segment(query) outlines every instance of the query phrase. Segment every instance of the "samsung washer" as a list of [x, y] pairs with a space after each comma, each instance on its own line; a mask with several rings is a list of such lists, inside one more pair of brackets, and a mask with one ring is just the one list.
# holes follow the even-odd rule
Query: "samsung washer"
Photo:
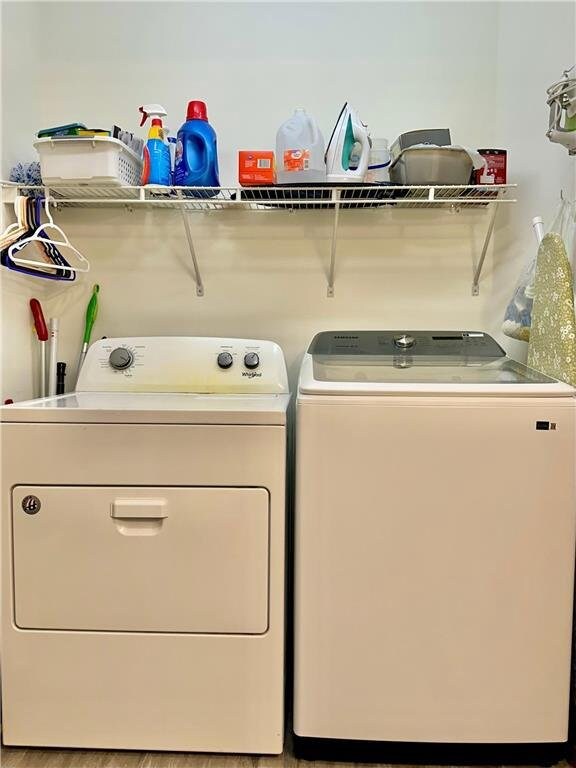
[[220, 752], [281, 753], [283, 734], [286, 407], [289, 399], [284, 356], [277, 345], [267, 341], [206, 338], [129, 338], [100, 340], [90, 348], [75, 393], [2, 407], [2, 664], [3, 740], [6, 745]]
[[567, 741], [575, 538], [575, 390], [509, 359], [492, 337], [480, 332], [345, 331], [317, 334], [302, 363], [297, 402], [295, 574], [295, 630], [294, 727], [299, 755], [324, 757], [401, 756], [414, 754], [429, 761], [446, 754], [443, 745], [460, 745], [469, 758], [483, 761], [491, 744], [507, 760], [523, 745], [529, 745], [528, 758], [559, 753]]

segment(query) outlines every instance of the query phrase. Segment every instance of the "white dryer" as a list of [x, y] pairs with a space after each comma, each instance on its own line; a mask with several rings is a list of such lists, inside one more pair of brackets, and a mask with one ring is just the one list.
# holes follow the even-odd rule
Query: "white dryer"
[[520, 745], [531, 745], [527, 756], [555, 755], [567, 741], [575, 538], [575, 390], [512, 361], [492, 338], [480, 332], [351, 332], [321, 333], [314, 338], [302, 364], [297, 403], [295, 571], [295, 636], [294, 727], [298, 752], [306, 756], [362, 756], [374, 747], [381, 756], [410, 756], [409, 744], [423, 746], [417, 756], [432, 762], [449, 752], [442, 745], [469, 745], [468, 758], [483, 761], [490, 745], [499, 745], [496, 754], [512, 758]]
[[289, 399], [285, 363], [280, 347], [269, 341], [207, 338], [127, 338], [100, 340], [90, 348], [75, 393], [2, 407], [2, 669], [3, 741], [9, 745], [260, 753], [281, 753], [283, 742], [286, 409]]

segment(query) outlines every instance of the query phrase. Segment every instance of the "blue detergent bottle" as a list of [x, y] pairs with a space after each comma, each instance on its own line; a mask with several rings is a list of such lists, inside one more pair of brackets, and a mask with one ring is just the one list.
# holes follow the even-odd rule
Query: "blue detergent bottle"
[[[174, 176], [174, 182], [176, 186], [220, 187], [218, 170], [217, 149], [217, 140], [215, 131], [208, 122], [206, 104], [201, 101], [194, 100], [189, 102], [187, 112], [187, 119], [178, 132], [176, 148]], [[211, 191], [195, 191], [194, 196], [212, 196], [217, 194], [217, 190]]]

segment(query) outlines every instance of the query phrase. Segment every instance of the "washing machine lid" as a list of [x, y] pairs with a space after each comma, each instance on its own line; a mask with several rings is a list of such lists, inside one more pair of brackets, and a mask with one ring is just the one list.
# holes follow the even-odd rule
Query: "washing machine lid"
[[205, 395], [186, 393], [135, 393], [78, 392], [69, 394], [16, 403], [0, 408], [0, 421], [26, 423], [105, 423], [248, 425], [284, 425], [290, 396], [286, 394], [236, 395]]
[[313, 339], [302, 365], [299, 387], [299, 393], [313, 395], [444, 394], [536, 395], [574, 396], [574, 389], [568, 385], [539, 373], [507, 357], [505, 352], [495, 340], [486, 333], [474, 331], [345, 331], [320, 333]]

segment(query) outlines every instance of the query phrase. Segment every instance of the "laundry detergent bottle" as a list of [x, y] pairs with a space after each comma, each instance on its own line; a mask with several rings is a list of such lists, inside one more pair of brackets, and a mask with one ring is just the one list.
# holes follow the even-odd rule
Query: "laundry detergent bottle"
[[324, 139], [314, 119], [302, 108], [297, 108], [292, 117], [283, 123], [278, 130], [276, 140], [276, 162], [278, 183], [320, 183], [326, 181], [326, 172], [324, 144]]
[[[187, 119], [178, 132], [177, 137], [175, 159], [174, 182], [176, 186], [195, 186], [220, 187], [218, 169], [216, 132], [208, 122], [206, 104], [202, 101], [189, 101], [187, 112]], [[210, 196], [218, 192], [201, 191], [202, 196]]]
[[162, 123], [162, 117], [166, 116], [166, 112], [161, 105], [143, 105], [138, 109], [142, 113], [141, 126], [145, 123], [148, 118], [152, 118], [147, 140], [143, 153], [143, 167], [141, 181], [142, 185], [156, 185], [167, 186], [171, 185], [172, 178], [170, 149], [166, 140], [166, 133]]

